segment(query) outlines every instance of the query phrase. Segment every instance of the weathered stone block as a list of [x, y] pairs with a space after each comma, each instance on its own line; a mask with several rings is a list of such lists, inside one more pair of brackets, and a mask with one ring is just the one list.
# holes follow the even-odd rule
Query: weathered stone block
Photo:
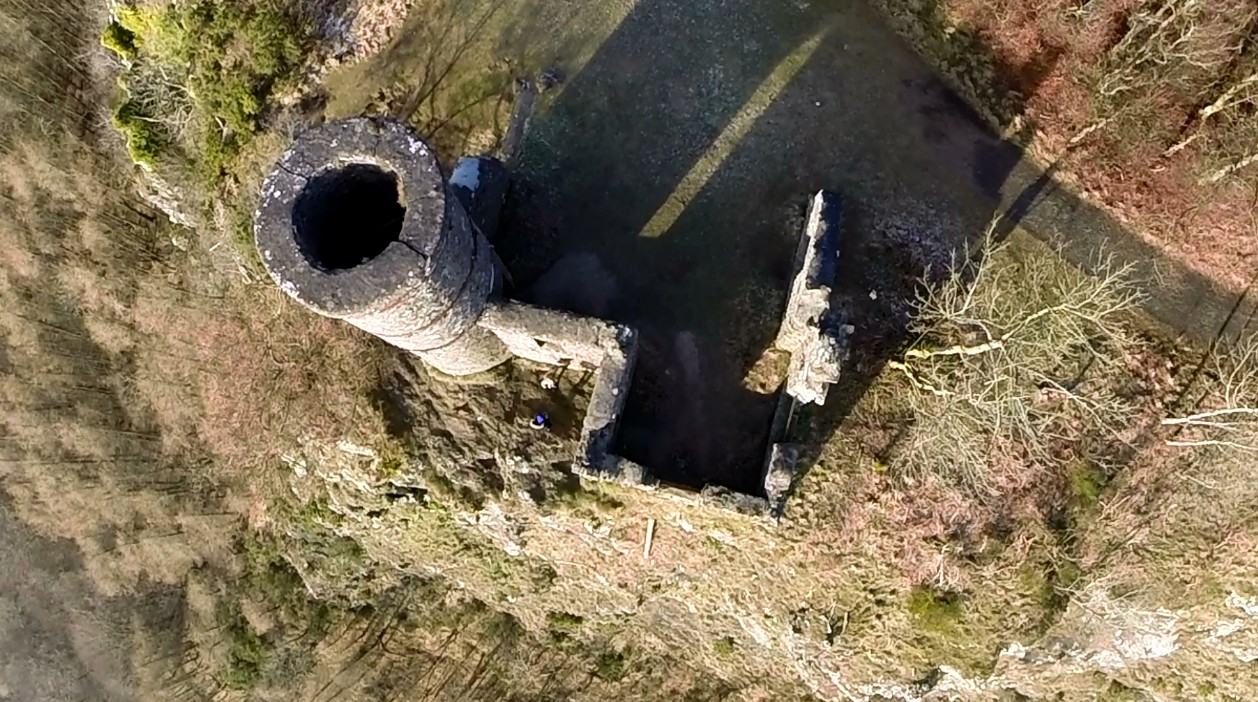
[[839, 380], [842, 365], [847, 357], [846, 337], [841, 332], [842, 325], [831, 305], [831, 295], [837, 274], [841, 223], [841, 199], [834, 193], [820, 191], [812, 199], [796, 256], [796, 270], [779, 333], [774, 343], [776, 347], [792, 354], [784, 390], [801, 402], [823, 404], [829, 387]]

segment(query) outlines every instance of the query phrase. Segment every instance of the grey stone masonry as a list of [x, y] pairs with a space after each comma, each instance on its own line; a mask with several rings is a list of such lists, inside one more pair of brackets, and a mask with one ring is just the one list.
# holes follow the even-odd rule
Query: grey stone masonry
[[360, 118], [325, 124], [299, 135], [264, 181], [254, 224], [255, 241], [265, 267], [283, 291], [318, 314], [341, 319], [419, 356], [433, 368], [453, 376], [483, 372], [513, 357], [594, 373], [594, 382], [573, 462], [582, 477], [628, 485], [667, 497], [757, 516], [779, 517], [795, 477], [799, 451], [788, 439], [798, 403], [823, 403], [847, 356], [845, 329], [829, 302], [837, 270], [841, 204], [837, 195], [822, 191], [812, 199], [795, 259], [795, 273], [775, 347], [790, 354], [787, 377], [770, 429], [770, 443], [760, 470], [765, 497], [742, 494], [711, 484], [696, 491], [662, 483], [649, 469], [614, 453], [617, 431], [632, 382], [638, 351], [638, 332], [626, 325], [517, 302], [501, 296], [503, 269], [486, 235], [494, 235], [511, 178], [503, 163], [491, 157], [463, 158], [448, 181], [430, 148], [408, 127], [396, 121]]
[[324, 125], [299, 136], [264, 182], [255, 221], [255, 240], [266, 269], [285, 292], [319, 314], [344, 320], [418, 356], [436, 369], [455, 376], [482, 372], [516, 356], [547, 364], [595, 371], [595, 382], [577, 451], [576, 464], [585, 468], [608, 465], [616, 431], [631, 381], [637, 353], [636, 330], [599, 319], [535, 307], [499, 297], [499, 265], [484, 232], [495, 229], [510, 179], [501, 161], [483, 156], [460, 159], [448, 183], [429, 147], [406, 126], [391, 120], [353, 119]]
[[325, 124], [300, 135], [265, 180], [255, 218], [255, 241], [266, 269], [284, 291], [319, 314], [344, 320], [416, 355], [440, 371], [459, 376], [486, 370], [510, 358], [510, 352], [492, 332], [477, 326], [499, 277], [490, 243], [473, 225], [458, 198], [453, 195], [430, 148], [406, 126], [391, 120], [355, 119]]
[[456, 164], [451, 174], [450, 185], [452, 191], [463, 205], [474, 226], [487, 237], [493, 236], [498, 230], [499, 217], [508, 192], [510, 177], [505, 165], [498, 159], [485, 156], [461, 158]]
[[576, 456], [579, 469], [598, 471], [609, 467], [617, 427], [629, 390], [637, 356], [637, 333], [633, 328], [599, 319], [536, 307], [512, 301], [505, 301], [488, 309], [482, 323], [493, 330], [515, 355], [542, 363], [595, 371], [595, 378]]
[[821, 190], [813, 197], [795, 259], [795, 274], [775, 347], [791, 354], [785, 391], [800, 402], [824, 404], [829, 386], [839, 380], [842, 365], [847, 356], [847, 344], [842, 325], [832, 310], [831, 297], [838, 265], [841, 218], [841, 200], [837, 194]]

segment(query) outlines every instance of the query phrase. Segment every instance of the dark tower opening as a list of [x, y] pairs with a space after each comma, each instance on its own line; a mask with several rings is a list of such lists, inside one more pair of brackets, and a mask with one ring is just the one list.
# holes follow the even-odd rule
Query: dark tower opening
[[400, 202], [400, 188], [396, 175], [371, 164], [352, 164], [344, 167], [323, 172], [310, 180], [297, 198], [293, 211], [293, 223], [296, 240], [301, 251], [313, 266], [327, 272], [352, 268], [381, 254], [391, 242], [398, 240], [406, 210]]

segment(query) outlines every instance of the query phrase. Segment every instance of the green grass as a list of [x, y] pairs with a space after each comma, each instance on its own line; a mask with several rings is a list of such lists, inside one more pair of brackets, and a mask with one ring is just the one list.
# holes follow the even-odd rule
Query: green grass
[[387, 442], [376, 451], [379, 457], [378, 476], [385, 480], [402, 476], [407, 468], [408, 460], [403, 449], [395, 442]]
[[927, 586], [919, 585], [912, 590], [908, 604], [908, 610], [916, 626], [924, 632], [948, 635], [956, 634], [963, 619], [961, 597], [956, 593], [939, 591]]
[[273, 646], [256, 632], [241, 612], [238, 601], [222, 600], [218, 609], [217, 618], [228, 645], [226, 668], [222, 671], [222, 680], [227, 687], [236, 690], [250, 690], [261, 681], [266, 666], [273, 652]]
[[[223, 682], [229, 688], [242, 691], [252, 690], [304, 674], [315, 666], [315, 648], [336, 622], [347, 614], [347, 610], [330, 601], [311, 598], [300, 576], [284, 557], [281, 537], [269, 533], [250, 531], [245, 534], [242, 549], [245, 561], [243, 577], [237, 583], [239, 587], [218, 602], [216, 619], [227, 647], [225, 664], [219, 674]], [[274, 627], [265, 634], [258, 633], [242, 612], [241, 603], [246, 599], [260, 603], [274, 620]]]
[[571, 641], [584, 623], [584, 618], [578, 615], [560, 611], [547, 612], [547, 631], [551, 640], [556, 643]]
[[112, 116], [112, 125], [125, 137], [127, 151], [134, 163], [153, 168], [164, 151], [166, 140], [160, 129], [139, 107], [134, 101], [128, 100], [115, 107]]
[[729, 658], [733, 656], [736, 650], [736, 644], [733, 638], [729, 636], [726, 636], [713, 641], [713, 650], [716, 655], [722, 658]]
[[1110, 680], [1100, 692], [1097, 698], [1098, 702], [1142, 702], [1146, 697], [1138, 691], [1115, 680]]
[[626, 673], [626, 652], [607, 650], [598, 655], [595, 661], [595, 675], [602, 679], [615, 682], [623, 679]]
[[302, 504], [293, 505], [289, 511], [292, 523], [312, 533], [325, 529], [329, 526], [335, 526], [343, 521], [342, 516], [333, 510], [327, 502], [319, 498]]
[[624, 502], [617, 497], [615, 493], [619, 488], [613, 484], [598, 482], [583, 483], [574, 475], [566, 475], [555, 481], [550, 492], [552, 504], [566, 508], [576, 514], [581, 514], [596, 520], [602, 515], [614, 513], [624, 507]]
[[1068, 475], [1068, 488], [1072, 506], [1076, 511], [1086, 511], [1095, 507], [1098, 503], [1102, 492], [1108, 481], [1102, 469], [1093, 465], [1077, 465], [1070, 468]]
[[243, 581], [246, 591], [266, 602], [290, 622], [298, 622], [309, 631], [317, 634], [323, 632], [339, 613], [339, 609], [331, 602], [311, 599], [301, 576], [284, 557], [282, 538], [274, 533], [251, 530], [245, 533], [242, 549], [245, 559], [245, 571]]
[[1082, 575], [1079, 565], [1073, 560], [1063, 557], [1059, 562], [1029, 561], [1023, 563], [1019, 569], [1019, 583], [1024, 591], [1031, 595], [1041, 608], [1041, 618], [1034, 632], [1041, 634], [1045, 632], [1057, 621], [1070, 602], [1070, 589]]

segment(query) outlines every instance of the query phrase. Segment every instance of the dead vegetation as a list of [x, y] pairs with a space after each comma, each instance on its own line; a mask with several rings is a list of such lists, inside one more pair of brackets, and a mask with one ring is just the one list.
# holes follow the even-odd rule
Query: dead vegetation
[[[147, 622], [148, 612], [135, 612], [135, 627], [94, 629], [79, 655], [91, 659], [114, 647], [135, 665], [99, 673], [101, 681], [143, 694], [177, 698], [450, 699], [657, 698], [658, 694], [710, 697], [729, 693], [723, 683], [705, 680], [679, 665], [585, 638], [561, 647], [479, 603], [451, 594], [452, 580], [372, 576], [379, 564], [366, 561], [357, 542], [334, 532], [335, 520], [319, 503], [293, 504], [286, 481], [306, 446], [343, 446], [383, 456], [381, 476], [397, 478], [407, 460], [390, 434], [383, 393], [390, 351], [349, 327], [305, 313], [222, 254], [220, 233], [208, 228], [195, 237], [172, 226], [133, 194], [132, 178], [103, 116], [106, 97], [88, 88], [105, 83], [76, 59], [93, 55], [99, 20], [71, 2], [49, 7], [0, 2], [14, 44], [40, 49], [6, 64], [4, 134], [0, 138], [0, 235], [5, 243], [0, 278], [3, 407], [0, 484], [20, 519], [47, 536], [72, 540], [92, 586], [111, 597], [143, 599], [168, 587], [176, 599], [170, 618]], [[143, 100], [170, 110], [160, 143], [188, 148], [205, 114], [192, 102], [149, 96]], [[456, 417], [465, 444], [479, 419], [463, 416], [474, 387], [453, 392], [446, 407], [422, 403], [414, 420], [458, 443], [440, 424]], [[485, 500], [495, 485], [460, 479], [432, 492], [452, 500]], [[290, 562], [336, 586], [316, 601]], [[234, 177], [250, 177], [256, 154], [241, 149], [227, 162]], [[505, 573], [501, 554], [481, 546], [478, 567]], [[72, 689], [46, 687], [43, 699], [77, 699]], [[496, 378], [493, 392], [511, 402], [510, 385]], [[173, 79], [170, 70], [138, 75], [145, 81]], [[412, 375], [391, 387], [427, 381]], [[450, 453], [450, 462], [479, 459]], [[60, 645], [35, 638], [31, 646]]]
[[1252, 0], [1094, 0], [1087, 2], [1043, 2], [946, 0], [921, 4], [880, 0], [881, 4], [927, 58], [941, 68], [973, 103], [1009, 136], [1025, 142], [1041, 161], [1054, 162], [1069, 150], [1059, 173], [1117, 218], [1197, 270], [1239, 289], [1248, 283], [1258, 246], [1252, 230], [1254, 146], [1258, 141], [1258, 75], [1258, 5]]
[[1081, 603], [1103, 597], [1099, 592], [1122, 597], [1146, 622], [1141, 630], [1150, 637], [1169, 630], [1164, 622], [1176, 620], [1179, 632], [1201, 627], [1212, 632], [1208, 642], [1182, 636], [1170, 657], [1180, 674], [1174, 677], [1156, 674], [1146, 667], [1135, 674], [1141, 688], [1166, 696], [1208, 699], [1245, 699], [1253, 690], [1254, 679], [1234, 667], [1248, 655], [1240, 652], [1258, 635], [1248, 615], [1255, 601], [1251, 575], [1258, 566], [1254, 544], [1254, 517], [1258, 512], [1258, 492], [1254, 488], [1254, 428], [1251, 409], [1258, 394], [1251, 341], [1235, 345], [1223, 343], [1202, 361], [1180, 393], [1180, 410], [1163, 419], [1117, 481], [1116, 489], [1100, 501], [1098, 516], [1080, 542], [1080, 562], [1087, 576], [1078, 583]]
[[1193, 406], [1193, 412], [1183, 416], [1168, 417], [1160, 422], [1171, 436], [1165, 440], [1168, 446], [1219, 449], [1222, 454], [1231, 456], [1226, 462], [1240, 462], [1258, 453], [1258, 343], [1250, 338], [1237, 342], [1222, 342], [1208, 356], [1202, 372], [1206, 378], [1201, 382], [1207, 389], [1204, 394]]
[[[1244, 574], [1252, 570], [1253, 516], [1258, 502], [1252, 489], [1256, 377], [1252, 342], [1221, 342], [1204, 357], [1137, 334], [1137, 300], [1122, 272], [1099, 261], [1090, 274], [1054, 265], [1039, 244], [1017, 241], [962, 261], [943, 280], [925, 281], [914, 331], [919, 335], [889, 367], [893, 375], [879, 379], [850, 426], [878, 458], [897, 505], [889, 508], [919, 570], [910, 574], [917, 587], [909, 604], [923, 626], [956, 627], [955, 608], [983, 591], [964, 562], [983, 563], [994, 553], [1020, 552], [1023, 583], [1041, 588], [1042, 629], [1051, 636], [1096, 641], [1112, 629], [1139, 632], [1130, 668], [1113, 679], [1125, 690], [1208, 699], [1242, 699], [1253, 682], [1233, 656], [1252, 640], [1253, 628], [1245, 614], [1254, 594]], [[1209, 644], [1186, 633], [1205, 622], [1228, 622], [1213, 641], [1234, 653], [1212, 657]], [[1042, 688], [1045, 679], [1018, 688], [1031, 696], [1066, 690], [1088, 695], [1069, 674]], [[871, 510], [848, 506], [847, 523], [865, 525]], [[920, 547], [933, 539], [949, 544], [935, 552]]]
[[[388, 353], [349, 328], [304, 313], [215, 251], [220, 233], [207, 227], [193, 241], [130, 196], [130, 175], [101, 125], [101, 96], [63, 90], [82, 69], [68, 57], [91, 54], [97, 25], [68, 2], [38, 7], [0, 0], [6, 21], [28, 45], [56, 47], [5, 65], [5, 121], [0, 179], [4, 420], [0, 474], [21, 518], [45, 534], [73, 539], [97, 588], [114, 595], [167, 586], [178, 594], [174, 615], [151, 628], [175, 632], [176, 644], [137, 626], [135, 679], [155, 695], [241, 699], [770, 699], [868, 696], [887, 680], [915, 680], [944, 663], [985, 680], [1002, 646], [1055, 630], [1087, 587], [1117, 588], [1148, 607], [1182, 607], [1200, 632], [1234, 615], [1253, 569], [1249, 454], [1221, 444], [1251, 441], [1239, 408], [1254, 407], [1246, 354], [1222, 353], [1205, 386], [1235, 389], [1188, 402], [1140, 458], [1117, 471], [1093, 469], [1147, 425], [1161, 429], [1155, 403], [1179, 390], [1164, 357], [1131, 341], [1122, 320], [1132, 301], [1119, 270], [1093, 277], [1057, 265], [1045, 252], [1005, 249], [964, 260], [921, 301], [920, 336], [809, 472], [778, 529], [633, 491], [583, 490], [557, 467], [544, 483], [532, 464], [467, 448], [485, 407], [476, 388], [425, 393], [398, 418], [380, 415]], [[1177, 693], [1166, 681], [1128, 681], [1171, 696], [1233, 694], [1247, 683], [1244, 673], [1208, 657], [1219, 650], [1189, 631], [1186, 662], [1166, 666], [1163, 678], [1191, 681]], [[462, 471], [460, 483], [422, 482], [387, 431], [398, 421]], [[223, 195], [244, 192], [279, 137], [264, 129], [233, 158]], [[358, 476], [333, 460], [369, 456], [372, 503], [333, 502]], [[861, 443], [859, 422], [873, 415], [879, 430], [907, 426], [911, 435], [897, 452]], [[1108, 676], [1072, 676], [1081, 695], [1114, 688]], [[298, 465], [318, 488], [289, 500]], [[644, 525], [655, 524], [650, 558], [643, 556]], [[494, 376], [482, 385], [507, 388], [511, 380]], [[483, 95], [484, 84], [450, 94]]]
[[1199, 185], [1216, 185], [1258, 161], [1253, 145], [1258, 132], [1254, 117], [1258, 78], [1258, 53], [1252, 45], [1258, 26], [1258, 5], [1251, 1], [1205, 2], [1194, 0], [1137, 4], [1124, 16], [1126, 31], [1108, 52], [1092, 79], [1099, 98], [1096, 119], [1113, 122], [1118, 139], [1130, 139], [1139, 133], [1156, 138], [1164, 147], [1161, 158], [1169, 158], [1186, 149], [1193, 149], [1189, 158], [1195, 160]]
[[1019, 471], [1043, 469], [1068, 461], [1107, 461], [1119, 436], [1139, 413], [1136, 402], [1121, 390], [1122, 358], [1137, 345], [1127, 326], [1140, 301], [1125, 270], [1099, 260], [1095, 276], [1062, 266], [1047, 265], [1036, 257], [991, 244], [990, 238], [981, 250], [956, 261], [940, 283], [925, 282], [911, 327], [917, 339], [889, 368], [902, 374], [911, 388], [903, 395], [913, 423], [892, 452], [895, 463], [917, 478], [933, 475], [981, 490], [990, 486], [998, 466], [1017, 466]]

